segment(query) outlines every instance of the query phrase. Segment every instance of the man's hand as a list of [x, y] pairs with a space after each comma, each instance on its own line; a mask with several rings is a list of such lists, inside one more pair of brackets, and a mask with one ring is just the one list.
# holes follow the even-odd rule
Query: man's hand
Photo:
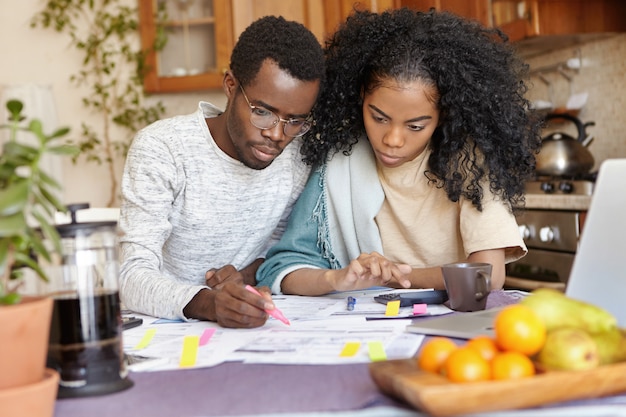
[[220, 289], [226, 282], [230, 282], [241, 285], [244, 285], [244, 278], [243, 274], [239, 271], [232, 265], [227, 265], [217, 269], [212, 269], [208, 270], [205, 274], [205, 284], [213, 289]]
[[205, 279], [206, 285], [217, 290], [226, 282], [232, 282], [242, 284], [248, 284], [252, 286], [256, 286], [255, 274], [258, 268], [265, 259], [259, 258], [254, 261], [249, 265], [239, 271], [232, 265], [227, 265], [217, 269], [214, 268], [209, 270], [205, 273]]
[[228, 281], [222, 284], [219, 289], [210, 289], [201, 290], [189, 303], [185, 308], [184, 313], [186, 317], [204, 320], [214, 321], [223, 327], [232, 328], [254, 328], [262, 326], [266, 321], [269, 315], [264, 311], [275, 308], [267, 288], [259, 288], [263, 296], [257, 295], [245, 289], [244, 285]]

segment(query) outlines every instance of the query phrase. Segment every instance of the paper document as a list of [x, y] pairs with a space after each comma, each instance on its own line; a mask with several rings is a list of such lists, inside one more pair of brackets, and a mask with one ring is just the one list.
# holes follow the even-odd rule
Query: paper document
[[[386, 305], [375, 302], [373, 297], [382, 292], [399, 290], [385, 289], [355, 291], [316, 297], [277, 295], [273, 297], [274, 303], [291, 322], [290, 327], [271, 317], [264, 326], [256, 329], [226, 329], [212, 322], [202, 321], [185, 322], [177, 320], [165, 320], [133, 313], [132, 315], [143, 319], [143, 325], [123, 331], [124, 352], [133, 359], [130, 369], [136, 371], [179, 369], [182, 362], [187, 367], [210, 367], [229, 361], [240, 361], [249, 363], [304, 364], [334, 364], [368, 362], [382, 356], [388, 359], [410, 358], [415, 355], [423, 339], [421, 335], [406, 333], [405, 328], [415, 316], [412, 307], [400, 308], [396, 316], [386, 316]], [[442, 305], [429, 305], [425, 315], [447, 314], [452, 311]], [[190, 340], [198, 340], [198, 346], [189, 346]], [[348, 307], [348, 297], [353, 297], [353, 305]]]

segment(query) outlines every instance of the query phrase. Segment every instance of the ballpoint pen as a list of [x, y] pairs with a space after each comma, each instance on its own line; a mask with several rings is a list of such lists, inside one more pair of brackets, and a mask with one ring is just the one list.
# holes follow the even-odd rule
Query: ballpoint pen
[[349, 296], [347, 299], [347, 310], [349, 311], [353, 311], [355, 306], [356, 300], [356, 298]]
[[[280, 320], [282, 322], [287, 325], [290, 325], [290, 322], [284, 315], [276, 306], [274, 309], [269, 310], [265, 310], [268, 314], [276, 319]], [[260, 296], [261, 296], [261, 293], [253, 287], [249, 285], [245, 285], [245, 289], [251, 292]]]

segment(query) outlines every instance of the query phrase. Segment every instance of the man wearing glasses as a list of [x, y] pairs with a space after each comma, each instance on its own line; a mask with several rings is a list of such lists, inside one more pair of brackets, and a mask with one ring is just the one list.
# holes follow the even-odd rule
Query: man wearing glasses
[[224, 74], [223, 88], [228, 100], [224, 112], [207, 102], [200, 102], [196, 113], [158, 121], [140, 131], [136, 136], [129, 151], [122, 181], [122, 201], [119, 224], [121, 257], [120, 296], [125, 308], [153, 316], [174, 319], [195, 319], [215, 321], [225, 327], [257, 327], [264, 324], [273, 305], [269, 295], [259, 296], [245, 289], [244, 284], [255, 285], [255, 273], [267, 251], [282, 235], [291, 209], [302, 190], [310, 171], [299, 151], [302, 137], [311, 127], [310, 111], [316, 100], [324, 74], [323, 52], [320, 44], [311, 32], [299, 23], [269, 16], [255, 21], [241, 35], [232, 52], [230, 70]]

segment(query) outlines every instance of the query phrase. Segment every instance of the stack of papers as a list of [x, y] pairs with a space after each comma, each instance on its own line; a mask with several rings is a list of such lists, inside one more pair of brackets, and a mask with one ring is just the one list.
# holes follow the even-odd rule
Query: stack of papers
[[[187, 322], [167, 320], [136, 314], [132, 315], [144, 319], [141, 326], [124, 331], [123, 336], [124, 350], [129, 360], [129, 369], [135, 371], [170, 370], [184, 368], [208, 367], [231, 361], [250, 363], [296, 364], [346, 364], [391, 359], [413, 358], [425, 336], [405, 332], [405, 328], [412, 320], [424, 315], [448, 314], [452, 311], [443, 305], [428, 305], [424, 314], [414, 315], [414, 311], [424, 311], [408, 307], [400, 308], [375, 302], [373, 297], [384, 292], [398, 292], [407, 290], [378, 289], [348, 292], [316, 297], [278, 295], [273, 297], [274, 303], [291, 322], [290, 327], [271, 317], [263, 327], [252, 329], [226, 329], [212, 322], [200, 321]], [[347, 297], [354, 297], [356, 301], [351, 311], [347, 307]]]

